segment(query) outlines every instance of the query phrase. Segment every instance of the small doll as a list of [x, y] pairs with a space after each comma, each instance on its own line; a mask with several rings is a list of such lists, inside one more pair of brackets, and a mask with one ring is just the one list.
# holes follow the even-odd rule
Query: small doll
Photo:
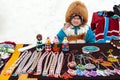
[[67, 38], [68, 37], [64, 37], [62, 44], [62, 51], [66, 52], [69, 51], [69, 44]]
[[36, 49], [39, 51], [43, 50], [42, 37], [41, 33], [40, 35], [39, 33], [36, 37], [37, 41]]
[[47, 37], [45, 46], [45, 50], [46, 52], [50, 52], [51, 50], [51, 41], [49, 37]]
[[59, 52], [60, 51], [60, 47], [58, 38], [59, 37], [55, 36], [53, 42], [53, 51], [55, 52]]

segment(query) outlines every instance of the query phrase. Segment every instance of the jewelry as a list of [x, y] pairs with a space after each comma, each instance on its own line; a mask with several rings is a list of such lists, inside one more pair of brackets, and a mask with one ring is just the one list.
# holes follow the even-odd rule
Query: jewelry
[[24, 51], [20, 56], [11, 66], [4, 74], [4, 75], [8, 75], [12, 74], [12, 72], [20, 63], [24, 58], [24, 56], [25, 58], [28, 53], [28, 51]]
[[80, 58], [80, 65], [79, 63], [76, 67], [76, 69], [83, 70], [85, 69], [85, 67], [82, 63], [83, 55], [81, 53], [79, 60]]
[[58, 58], [57, 65], [55, 73], [55, 77], [61, 76], [60, 75], [61, 71], [63, 62], [64, 57], [64, 53], [62, 52], [61, 52]]
[[[113, 63], [110, 64], [111, 67], [113, 67], [115, 69], [113, 70], [114, 73], [117, 73], [118, 75], [120, 75], [120, 70], [116, 68], [120, 68], [118, 67]], [[101, 53], [104, 57], [107, 58], [107, 56], [105, 56], [103, 52], [101, 52]], [[108, 64], [109, 65], [109, 64]], [[112, 64], [113, 64], [113, 65]], [[114, 65], [114, 66], [113, 66]], [[105, 67], [106, 67], [106, 66]], [[115, 67], [114, 66], [115, 66]]]
[[83, 76], [83, 73], [82, 72], [84, 71], [77, 69], [75, 71], [78, 76]]
[[[91, 76], [96, 77], [97, 76], [97, 72], [92, 69], [95, 69], [97, 67], [93, 64], [87, 59], [88, 55], [89, 54], [84, 54], [84, 57], [83, 60], [84, 58], [85, 68], [92, 71], [87, 72], [85, 69], [85, 73], [86, 72], [88, 73], [84, 76], [90, 77]], [[89, 61], [88, 62], [86, 65], [85, 59]]]
[[27, 69], [31, 66], [34, 60], [38, 55], [37, 51], [35, 50], [32, 54], [32, 55], [29, 60], [27, 64], [26, 64], [22, 70], [22, 73], [25, 74]]
[[12, 76], [16, 76], [21, 73], [21, 71], [25, 65], [30, 56], [31, 56], [32, 52], [30, 51], [29, 51], [25, 58], [23, 60], [19, 65], [15, 72]]
[[36, 73], [33, 75], [40, 75], [42, 71], [42, 63], [44, 59], [49, 53], [48, 52], [44, 52], [42, 56], [40, 58], [38, 62], [37, 69]]
[[50, 67], [48, 76], [51, 77], [55, 76], [54, 75], [55, 68], [57, 63], [58, 55], [60, 53], [56, 52], [54, 53], [53, 51], [53, 59], [52, 59]]
[[65, 78], [63, 79], [68, 80], [73, 77], [72, 76], [72, 75], [67, 73], [66, 71], [65, 74], [64, 72], [62, 76], [61, 74], [61, 78]]
[[32, 64], [32, 65], [27, 72], [29, 74], [31, 74], [37, 65], [38, 63], [39, 58], [40, 59], [42, 52], [40, 50], [38, 53], [38, 57], [37, 55], [33, 63]]
[[72, 69], [69, 68], [67, 72], [73, 76], [77, 75], [76, 71]]
[[[50, 67], [52, 60], [54, 57], [54, 53], [52, 52], [50, 52], [47, 56], [44, 66], [42, 76], [47, 76], [48, 71]], [[50, 61], [48, 58], [50, 57]], [[52, 56], [50, 56], [50, 55], [51, 55]], [[49, 61], [49, 62], [48, 63], [48, 61]], [[47, 66], [47, 64], [48, 64], [48, 65]]]
[[110, 49], [106, 52], [109, 53], [108, 60], [108, 61], [113, 62], [118, 62], [118, 61], [117, 57], [119, 56], [114, 56], [112, 55], [113, 49]]
[[103, 72], [105, 71], [101, 70], [99, 65], [100, 63], [98, 61], [97, 66], [97, 67], [96, 71], [98, 76], [108, 76]]
[[82, 49], [83, 53], [88, 53], [89, 51], [89, 53], [93, 52], [97, 52], [100, 51], [100, 48], [96, 46], [84, 46]]
[[[66, 65], [70, 68], [72, 68], [76, 67], [77, 63], [76, 65], [74, 53], [78, 52], [75, 50], [74, 50], [72, 51], [71, 52], [68, 56], [68, 65]], [[69, 61], [71, 54], [72, 56], [72, 61], [70, 63], [70, 59]]]

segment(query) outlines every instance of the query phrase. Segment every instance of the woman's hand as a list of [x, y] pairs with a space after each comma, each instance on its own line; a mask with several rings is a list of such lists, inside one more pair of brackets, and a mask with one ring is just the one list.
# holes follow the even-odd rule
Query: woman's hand
[[63, 29], [65, 30], [66, 29], [72, 25], [69, 23], [64, 23]]

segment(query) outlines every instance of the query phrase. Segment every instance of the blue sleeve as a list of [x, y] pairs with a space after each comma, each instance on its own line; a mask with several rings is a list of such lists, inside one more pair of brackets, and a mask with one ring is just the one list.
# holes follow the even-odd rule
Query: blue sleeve
[[63, 30], [62, 28], [57, 35], [60, 45], [61, 44], [65, 36], [66, 38], [67, 36]]
[[90, 27], [88, 31], [87, 32], [86, 37], [85, 41], [86, 39], [86, 43], [95, 43], [96, 41], [95, 35], [93, 31], [92, 31]]

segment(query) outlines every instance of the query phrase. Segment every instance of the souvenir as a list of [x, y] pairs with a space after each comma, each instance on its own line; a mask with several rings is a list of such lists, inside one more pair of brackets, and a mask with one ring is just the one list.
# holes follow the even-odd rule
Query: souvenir
[[37, 55], [36, 57], [30, 68], [28, 69], [27, 73], [30, 74], [31, 74], [36, 67], [40, 58], [42, 54], [43, 53], [39, 51], [38, 53], [38, 57]]
[[50, 52], [51, 50], [51, 41], [49, 37], [47, 37], [45, 45], [45, 50], [46, 52]]
[[76, 67], [76, 69], [83, 70], [85, 69], [85, 66], [81, 64], [78, 64]]
[[22, 52], [20, 56], [10, 67], [4, 74], [4, 75], [8, 75], [12, 74], [12, 72], [17, 66], [18, 68], [18, 66], [27, 55], [28, 53], [28, 51], [24, 51], [23, 54]]
[[73, 76], [77, 75], [78, 74], [74, 71], [76, 70], [70, 69], [69, 68], [67, 72]]
[[48, 55], [52, 53], [47, 52], [44, 52], [41, 56], [39, 60], [38, 59], [37, 70], [34, 74], [35, 75], [40, 75], [42, 72], [42, 67], [43, 61], [47, 55], [48, 57]]
[[97, 76], [97, 72], [93, 70], [91, 70], [90, 73], [91, 76], [96, 77]]
[[39, 33], [36, 37], [37, 41], [36, 49], [39, 51], [43, 50], [42, 37], [41, 33], [40, 35]]
[[39, 53], [35, 50], [32, 54], [29, 60], [25, 66], [23, 68], [21, 73], [26, 74], [26, 72], [28, 69], [32, 64], [38, 55]]
[[85, 66], [85, 68], [91, 70], [95, 68], [96, 68], [94, 64], [90, 63], [87, 63]]
[[82, 72], [84, 76], [89, 77], [91, 77], [90, 73], [91, 72], [87, 70], [83, 70], [83, 72]]
[[22, 70], [25, 65], [27, 61], [30, 57], [32, 54], [32, 52], [30, 50], [27, 55], [25, 57], [21, 62], [12, 76], [16, 76], [20, 74], [21, 74]]
[[62, 78], [66, 80], [70, 80], [68, 79], [72, 78], [72, 75], [66, 72], [62, 74], [61, 77]]
[[[76, 65], [74, 54], [75, 53], [70, 53], [68, 57], [68, 65], [66, 65], [70, 68], [72, 68], [76, 67], [77, 63]], [[70, 61], [70, 57], [72, 56], [72, 61]]]
[[83, 76], [83, 72], [82, 74], [83, 71], [79, 69], [76, 69], [75, 71], [78, 76]]
[[95, 46], [84, 46], [82, 49], [83, 53], [88, 53], [97, 52], [101, 49], [99, 47]]
[[63, 66], [62, 66], [64, 58], [64, 54], [65, 53], [61, 52], [58, 58], [57, 67], [56, 68], [54, 77], [56, 77], [60, 76], [61, 70]]
[[[54, 55], [51, 51], [50, 54], [49, 52], [46, 58], [45, 63], [43, 69], [42, 76], [45, 76], [43, 77], [48, 76], [48, 71], [49, 71], [52, 60], [53, 59], [55, 54]], [[50, 58], [50, 59], [49, 60], [49, 58]]]
[[59, 52], [60, 51], [60, 47], [58, 38], [59, 37], [55, 36], [53, 42], [53, 51], [55, 52]]
[[108, 68], [104, 70], [104, 73], [108, 76], [113, 75], [113, 71]]
[[55, 71], [57, 63], [58, 55], [60, 53], [54, 54], [53, 52], [53, 56], [52, 61], [50, 66], [49, 71], [48, 77], [54, 77], [55, 73]]
[[62, 51], [65, 52], [69, 51], [69, 44], [67, 38], [68, 37], [64, 37], [62, 44]]

